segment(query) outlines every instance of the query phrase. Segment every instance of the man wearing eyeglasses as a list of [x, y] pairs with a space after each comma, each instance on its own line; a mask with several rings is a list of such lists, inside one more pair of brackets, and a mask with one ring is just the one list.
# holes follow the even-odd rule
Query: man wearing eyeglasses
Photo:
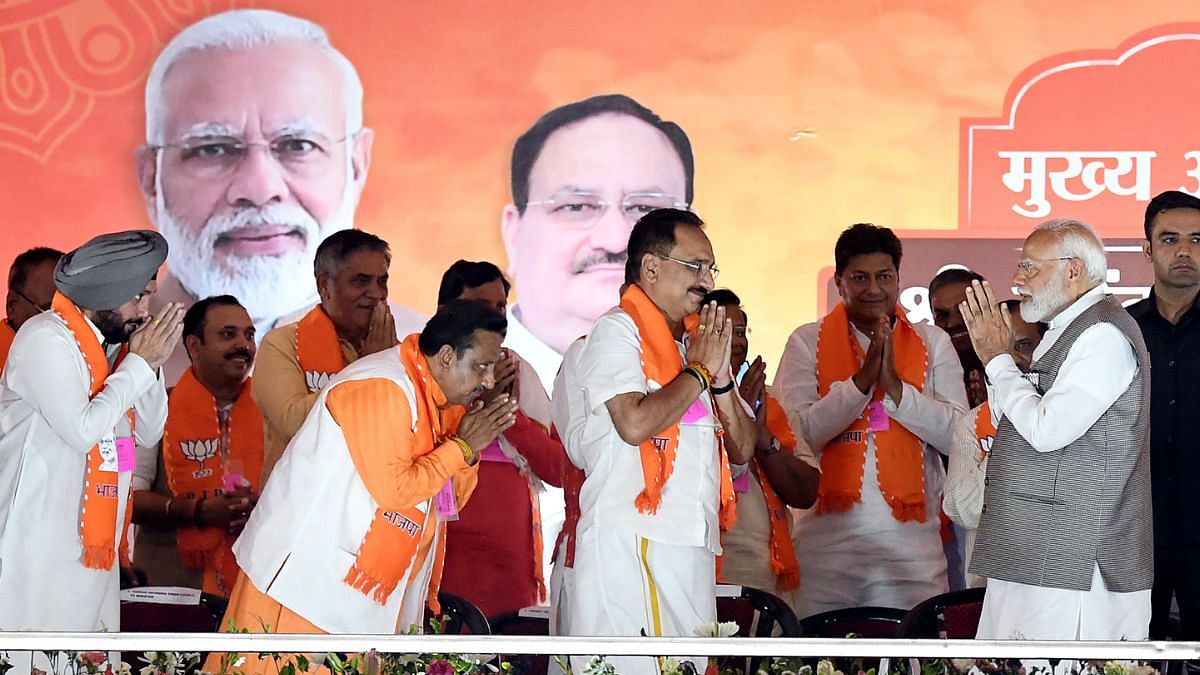
[[940, 534], [940, 501], [945, 472], [938, 453], [950, 450], [954, 420], [967, 410], [962, 368], [948, 334], [932, 325], [909, 322], [898, 302], [902, 243], [890, 229], [858, 223], [842, 232], [835, 246], [835, 280], [842, 300], [824, 319], [797, 328], [788, 339], [774, 383], [794, 429], [817, 453], [822, 471], [815, 508], [796, 513], [793, 535], [800, 566], [800, 585], [794, 596], [798, 616], [854, 606], [910, 607], [947, 589], [947, 565]]
[[[534, 368], [545, 391], [550, 393], [565, 350], [619, 300], [619, 288], [623, 281], [629, 235], [638, 218], [659, 207], [687, 208], [692, 201], [694, 164], [690, 142], [680, 126], [666, 121], [627, 95], [609, 94], [572, 102], [547, 112], [514, 143], [511, 165], [512, 202], [503, 209], [502, 233], [518, 301], [508, 309], [509, 330], [504, 345], [519, 353]], [[565, 501], [560, 488], [548, 487], [541, 500], [543, 541], [555, 541], [565, 516]]]
[[4, 366], [16, 332], [26, 320], [49, 309], [55, 290], [53, 275], [56, 264], [63, 254], [60, 250], [44, 247], [36, 247], [19, 254], [14, 260], [9, 270], [6, 303], [6, 318], [0, 322], [0, 369]]
[[627, 96], [613, 93], [573, 102], [547, 112], [514, 143], [511, 172], [512, 202], [503, 209], [502, 232], [518, 300], [510, 309], [507, 346], [514, 348], [535, 367], [546, 391], [550, 391], [564, 352], [573, 341], [588, 332], [594, 321], [619, 301], [618, 291], [623, 279], [629, 235], [638, 218], [657, 208], [687, 208], [692, 201], [694, 164], [690, 142], [683, 130]]
[[[170, 274], [164, 278], [156, 302], [181, 301], [189, 305], [197, 298], [230, 293], [241, 300], [255, 322], [257, 336], [295, 320], [318, 302], [312, 274], [316, 247], [330, 233], [352, 227], [356, 207], [370, 164], [373, 131], [362, 124], [362, 85], [351, 63], [331, 45], [323, 29], [309, 21], [266, 10], [238, 10], [215, 15], [189, 26], [168, 43], [152, 67], [146, 86], [147, 143], [136, 152], [137, 175], [150, 217], [171, 244]], [[400, 336], [420, 330], [424, 319], [410, 310], [392, 306]], [[181, 346], [167, 365], [167, 378], [173, 382], [189, 365]]]
[[[737, 519], [730, 464], [745, 464], [753, 455], [758, 432], [738, 394], [730, 366], [733, 325], [716, 303], [702, 304], [717, 275], [714, 255], [700, 219], [690, 211], [661, 208], [640, 219], [630, 235], [624, 289], [619, 305], [603, 315], [590, 330], [572, 378], [583, 395], [582, 426], [591, 429], [571, 453], [587, 474], [579, 495], [580, 508], [573, 570], [576, 597], [569, 605], [568, 625], [574, 635], [691, 637], [715, 622], [715, 556], [721, 553], [720, 535]], [[656, 663], [642, 656], [612, 663], [620, 673], [656, 673]]]
[[977, 635], [981, 639], [1080, 640], [1146, 640], [1151, 614], [1151, 589], [1154, 579], [1153, 521], [1150, 480], [1150, 358], [1137, 323], [1106, 290], [1107, 265], [1103, 243], [1089, 226], [1077, 220], [1061, 219], [1043, 222], [1024, 242], [1013, 283], [1021, 296], [1020, 315], [1026, 322], [1046, 321], [1050, 326], [1033, 355], [1032, 372], [1023, 374], [1010, 354], [1013, 333], [1010, 320], [987, 283], [974, 282], [961, 309], [972, 341], [992, 386], [988, 402], [999, 421], [988, 461], [979, 528], [969, 571], [988, 579]]

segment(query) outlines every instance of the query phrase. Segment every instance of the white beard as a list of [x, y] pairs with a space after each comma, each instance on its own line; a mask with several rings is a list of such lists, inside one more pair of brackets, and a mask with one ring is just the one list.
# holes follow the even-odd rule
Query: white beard
[[[351, 228], [357, 204], [356, 190], [348, 175], [341, 203], [326, 223], [321, 224], [301, 206], [288, 204], [271, 204], [261, 209], [247, 209], [211, 218], [198, 230], [181, 221], [166, 207], [160, 178], [157, 187], [155, 226], [169, 243], [168, 267], [184, 288], [198, 298], [227, 294], [234, 296], [246, 309], [257, 326], [271, 327], [279, 318], [308, 308], [316, 302], [317, 292], [313, 267], [316, 250], [322, 240], [334, 232]], [[298, 228], [304, 239], [304, 249], [275, 256], [217, 256], [216, 241], [220, 235], [233, 230], [258, 225], [285, 225]]]
[[1044, 289], [1038, 293], [1032, 293], [1023, 287], [1017, 290], [1024, 296], [1020, 305], [1020, 314], [1022, 319], [1028, 323], [1047, 322], [1068, 306], [1071, 301], [1063, 286], [1065, 279], [1065, 271], [1061, 269], [1056, 271]]

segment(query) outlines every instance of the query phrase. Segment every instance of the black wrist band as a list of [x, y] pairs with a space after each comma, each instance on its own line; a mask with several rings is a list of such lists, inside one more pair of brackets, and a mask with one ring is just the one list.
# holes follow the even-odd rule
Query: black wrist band
[[723, 387], [719, 387], [713, 386], [710, 390], [713, 395], [718, 395], [726, 393], [730, 391], [734, 388], [735, 381], [732, 378], [729, 383]]

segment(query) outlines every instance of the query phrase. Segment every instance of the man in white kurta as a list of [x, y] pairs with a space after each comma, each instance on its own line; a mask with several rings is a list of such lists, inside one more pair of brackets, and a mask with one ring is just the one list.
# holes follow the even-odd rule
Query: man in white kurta
[[[114, 539], [120, 545], [134, 460], [132, 453], [120, 453], [121, 439], [132, 436], [138, 445], [152, 446], [160, 440], [167, 411], [167, 398], [160, 370], [178, 336], [181, 308], [171, 303], [151, 321], [147, 307], [154, 288], [153, 277], [166, 255], [166, 243], [155, 232], [105, 234], [63, 257], [55, 274], [59, 292], [54, 309], [31, 318], [17, 335], [0, 384], [0, 630], [119, 631], [119, 560], [103, 569], [85, 566], [81, 533], [81, 500], [84, 494], [89, 454], [96, 448], [112, 449], [97, 473], [115, 472], [117, 489]], [[77, 342], [92, 339], [104, 347], [111, 372], [96, 395], [91, 397], [89, 367]], [[140, 321], [157, 332], [155, 344], [135, 337], [131, 351], [113, 368], [121, 342]], [[77, 327], [91, 334], [75, 336], [62, 316], [63, 302], [76, 308]], [[100, 309], [115, 325], [99, 320], [92, 308]]]
[[568, 464], [565, 468], [563, 477], [566, 511], [575, 511], [574, 518], [566, 518], [552, 551], [553, 569], [550, 578], [550, 599], [551, 609], [550, 630], [552, 635], [572, 635], [569, 619], [571, 603], [574, 599], [574, 557], [578, 526], [579, 494], [582, 481], [580, 477], [584, 460], [580, 455], [581, 448], [589, 447], [586, 421], [590, 418], [583, 413], [585, 405], [582, 388], [578, 386], [579, 360], [587, 341], [581, 337], [568, 347], [554, 382], [550, 412], [553, 431], [559, 436], [567, 455]]
[[[568, 453], [587, 473], [580, 494], [580, 516], [574, 562], [576, 596], [570, 604], [569, 626], [572, 634], [599, 636], [690, 636], [715, 622], [715, 556], [720, 554], [720, 532], [736, 515], [728, 460], [744, 464], [753, 450], [756, 431], [737, 394], [728, 362], [732, 327], [716, 304], [702, 308], [695, 337], [685, 349], [685, 322], [697, 311], [715, 276], [713, 253], [699, 218], [689, 212], [662, 208], [643, 217], [634, 228], [629, 241], [630, 260], [620, 306], [603, 315], [591, 329], [578, 362], [577, 392], [582, 391], [586, 442]], [[656, 673], [659, 665], [650, 658], [610, 659], [621, 673]], [[724, 449], [719, 442], [723, 419], [729, 425]], [[568, 423], [569, 436], [577, 429]]]
[[[846, 511], [821, 513], [821, 499], [812, 510], [795, 512], [793, 535], [800, 567], [801, 584], [795, 595], [795, 610], [800, 617], [847, 607], [882, 606], [908, 609], [931, 596], [947, 591], [946, 562], [940, 535], [940, 498], [945, 474], [938, 451], [949, 451], [954, 420], [967, 409], [960, 361], [946, 332], [926, 324], [911, 324], [928, 355], [922, 390], [904, 382], [899, 404], [889, 393], [881, 401], [887, 418], [901, 424], [920, 440], [924, 463], [925, 520], [898, 521], [880, 491], [876, 457], [875, 431], [866, 431], [866, 449], [861, 485], [861, 498]], [[871, 388], [863, 392], [851, 377], [834, 383], [825, 397], [818, 394], [817, 345], [821, 321], [798, 327], [788, 340], [773, 383], [793, 425], [821, 461], [827, 446], [864, 415], [872, 398]], [[899, 285], [899, 241], [888, 229], [857, 225], [843, 233], [834, 252], [839, 261], [839, 288], [851, 318], [850, 331], [863, 353], [871, 353], [871, 337], [854, 323], [855, 313], [875, 313], [885, 316], [895, 311]], [[827, 473], [822, 463], [822, 483]]]
[[[1022, 296], [1021, 315], [1027, 321], [1049, 321], [1049, 328], [1033, 356], [1033, 372], [1026, 377], [1002, 345], [1011, 338], [988, 286], [976, 284], [968, 298], [965, 319], [994, 391], [988, 400], [1000, 422], [989, 461], [980, 528], [971, 570], [989, 579], [977, 636], [982, 639], [1107, 640], [1145, 640], [1148, 633], [1153, 562], [1148, 449], [1148, 357], [1137, 324], [1106, 294], [1104, 245], [1088, 226], [1077, 221], [1057, 220], [1044, 223], [1027, 238], [1013, 283]], [[1095, 438], [1097, 430], [1118, 447]]]

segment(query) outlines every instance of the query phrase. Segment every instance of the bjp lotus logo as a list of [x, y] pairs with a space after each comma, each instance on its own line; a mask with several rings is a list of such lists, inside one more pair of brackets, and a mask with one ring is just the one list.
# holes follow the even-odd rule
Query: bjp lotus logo
[[323, 390], [330, 380], [332, 376], [330, 373], [326, 373], [313, 371], [305, 371], [305, 375], [306, 385], [310, 393], [314, 393]]
[[212, 468], [205, 468], [205, 461], [216, 456], [218, 449], [218, 442], [215, 438], [206, 440], [188, 441], [180, 441], [181, 450], [185, 458], [199, 463], [199, 468], [192, 473], [193, 478], [202, 478], [213, 474]]

